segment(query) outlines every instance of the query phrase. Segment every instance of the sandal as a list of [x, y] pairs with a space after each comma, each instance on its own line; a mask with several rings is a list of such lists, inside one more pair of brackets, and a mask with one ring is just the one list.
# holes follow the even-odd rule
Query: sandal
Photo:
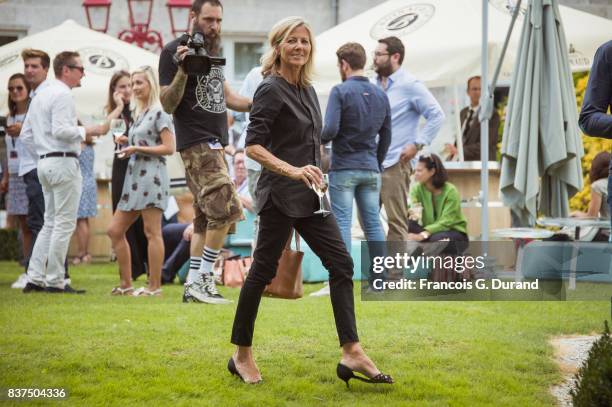
[[152, 291], [150, 291], [146, 288], [145, 287], [141, 287], [133, 292], [132, 295], [135, 296], [155, 296], [160, 297], [162, 292], [162, 289], [160, 288], [156, 290]]
[[118, 287], [114, 287], [111, 292], [111, 295], [115, 296], [132, 295], [134, 291], [134, 287], [121, 288], [119, 285]]

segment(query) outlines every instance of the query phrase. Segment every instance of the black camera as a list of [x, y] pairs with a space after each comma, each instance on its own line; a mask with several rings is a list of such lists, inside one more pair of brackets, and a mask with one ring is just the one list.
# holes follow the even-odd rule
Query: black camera
[[209, 56], [205, 47], [205, 35], [201, 32], [196, 32], [191, 35], [185, 34], [181, 37], [180, 44], [189, 48], [186, 55], [183, 60], [179, 63], [187, 74], [191, 76], [208, 75], [213, 65], [214, 66], [224, 66], [226, 62], [225, 58], [213, 57]]

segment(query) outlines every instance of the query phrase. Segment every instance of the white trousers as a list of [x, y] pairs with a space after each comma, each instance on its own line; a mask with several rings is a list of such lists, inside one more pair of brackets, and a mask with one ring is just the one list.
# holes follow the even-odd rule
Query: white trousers
[[69, 246], [71, 236], [75, 229], [78, 209], [82, 187], [82, 178], [78, 159], [71, 157], [52, 157], [39, 160], [37, 170], [44, 196], [45, 206], [44, 223], [35, 243], [27, 272], [29, 281], [40, 286], [64, 288], [64, 262]]

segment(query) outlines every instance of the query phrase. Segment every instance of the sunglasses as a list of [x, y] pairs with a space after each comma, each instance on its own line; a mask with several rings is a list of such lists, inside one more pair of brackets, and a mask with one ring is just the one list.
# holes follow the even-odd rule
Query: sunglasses
[[82, 66], [72, 65], [67, 65], [67, 67], [71, 69], [75, 69], [79, 71], [83, 74], [85, 70], [86, 69]]
[[16, 87], [9, 86], [8, 89], [9, 92], [11, 92], [15, 91], [20, 92], [26, 89], [25, 88], [24, 86], [14, 86]]

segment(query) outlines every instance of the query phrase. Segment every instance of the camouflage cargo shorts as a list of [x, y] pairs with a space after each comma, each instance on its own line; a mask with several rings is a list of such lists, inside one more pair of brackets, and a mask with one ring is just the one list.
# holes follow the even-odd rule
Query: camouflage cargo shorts
[[194, 233], [202, 233], [208, 230], [220, 229], [243, 219], [243, 210], [234, 185], [229, 175], [227, 166], [224, 156], [224, 149], [211, 149], [207, 143], [202, 143], [186, 149], [180, 152], [185, 168], [187, 186], [193, 195], [195, 215], [194, 220]]

